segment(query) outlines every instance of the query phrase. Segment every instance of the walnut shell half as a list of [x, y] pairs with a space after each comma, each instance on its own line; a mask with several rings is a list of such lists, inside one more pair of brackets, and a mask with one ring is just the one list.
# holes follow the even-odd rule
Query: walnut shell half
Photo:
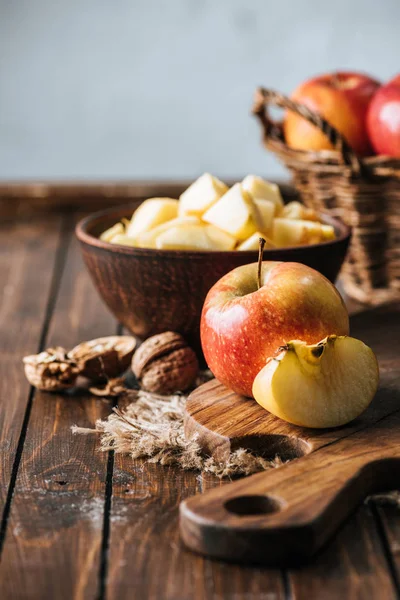
[[59, 346], [55, 348], [50, 348], [36, 355], [31, 355], [24, 357], [23, 361], [26, 376], [30, 384], [41, 390], [51, 392], [63, 391], [73, 387], [79, 374], [79, 369], [75, 361], [69, 358], [65, 350]]
[[97, 381], [116, 377], [128, 369], [137, 344], [136, 339], [131, 336], [108, 336], [84, 342], [76, 346], [68, 353], [68, 357], [75, 361], [78, 365], [80, 374], [85, 377], [93, 381]]
[[132, 360], [132, 369], [142, 388], [153, 393], [168, 394], [180, 391], [185, 391], [193, 385], [198, 374], [199, 366], [195, 352], [187, 344], [180, 334], [173, 332], [166, 332], [150, 337], [140, 346]]

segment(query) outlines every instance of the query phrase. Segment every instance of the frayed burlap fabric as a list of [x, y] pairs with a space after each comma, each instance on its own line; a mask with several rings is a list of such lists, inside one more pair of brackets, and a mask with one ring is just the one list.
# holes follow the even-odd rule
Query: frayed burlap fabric
[[[220, 478], [229, 478], [248, 475], [279, 466], [284, 463], [277, 456], [273, 462], [242, 448], [231, 453], [226, 461], [220, 462], [211, 457], [203, 455], [196, 440], [185, 440], [183, 421], [186, 396], [179, 394], [168, 396], [162, 396], [140, 390], [128, 390], [119, 399], [119, 408], [114, 408], [112, 414], [106, 419], [97, 421], [94, 429], [82, 428], [76, 425], [72, 427], [72, 432], [80, 434], [98, 434], [100, 438], [100, 451], [112, 451], [129, 455], [134, 459], [142, 458], [150, 462], [165, 465], [174, 465], [186, 470], [196, 470], [202, 473], [211, 473]], [[400, 506], [400, 492], [394, 491], [390, 493], [374, 496], [373, 501], [383, 504], [390, 504]]]
[[267, 460], [244, 449], [239, 449], [231, 453], [227, 460], [219, 462], [212, 457], [203, 455], [196, 440], [185, 440], [183, 422], [186, 397], [182, 395], [162, 396], [143, 391], [129, 390], [119, 401], [120, 406], [126, 404], [125, 408], [114, 408], [113, 413], [105, 420], [97, 420], [94, 430], [73, 426], [73, 433], [100, 433], [100, 446], [103, 451], [113, 450], [118, 453], [129, 454], [133, 459], [140, 458], [163, 465], [177, 465], [184, 469], [193, 469], [205, 473], [212, 473], [220, 478], [247, 475], [278, 466], [281, 462], [278, 458], [274, 461]]

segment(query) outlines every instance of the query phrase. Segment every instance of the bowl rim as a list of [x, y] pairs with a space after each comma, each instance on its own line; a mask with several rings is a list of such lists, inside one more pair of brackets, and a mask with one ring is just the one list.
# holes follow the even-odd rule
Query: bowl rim
[[[223, 256], [227, 257], [238, 254], [238, 250], [232, 250], [228, 251], [220, 250], [167, 250], [147, 248], [143, 248], [114, 244], [101, 240], [88, 232], [88, 228], [105, 217], [110, 217], [114, 214], [121, 219], [124, 215], [125, 210], [127, 215], [141, 204], [137, 202], [112, 207], [91, 213], [77, 222], [75, 229], [76, 236], [80, 242], [103, 250], [135, 256], [163, 256], [173, 258], [179, 257], [192, 258], [210, 256]], [[352, 233], [351, 227], [343, 222], [340, 218], [331, 216], [323, 212], [317, 213], [322, 216], [324, 223], [334, 226], [337, 237], [333, 240], [300, 246], [288, 246], [277, 248], [266, 248], [263, 253], [264, 261], [268, 254], [280, 252], [309, 250], [332, 246], [350, 240]], [[246, 250], [240, 252], [245, 255], [251, 255], [258, 254], [258, 250]]]

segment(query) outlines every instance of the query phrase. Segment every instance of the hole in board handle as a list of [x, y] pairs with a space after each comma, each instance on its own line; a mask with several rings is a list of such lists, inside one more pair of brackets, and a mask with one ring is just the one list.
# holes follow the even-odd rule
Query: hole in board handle
[[225, 509], [231, 513], [240, 516], [247, 516], [267, 514], [271, 514], [280, 511], [283, 507], [283, 503], [278, 499], [271, 496], [263, 495], [246, 495], [242, 496], [238, 496], [230, 499], [224, 504]]

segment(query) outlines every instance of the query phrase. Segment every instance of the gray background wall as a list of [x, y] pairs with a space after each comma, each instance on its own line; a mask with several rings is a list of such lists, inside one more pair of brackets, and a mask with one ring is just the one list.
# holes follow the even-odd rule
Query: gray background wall
[[192, 177], [206, 170], [227, 177], [253, 172], [275, 176], [283, 173], [273, 157], [267, 157], [260, 146], [258, 126], [249, 115], [253, 89], [260, 83], [288, 92], [305, 78], [322, 71], [353, 68], [367, 71], [385, 80], [400, 70], [400, 0], [302, 0], [71, 0], [0, 0], [0, 178], [159, 178]]

